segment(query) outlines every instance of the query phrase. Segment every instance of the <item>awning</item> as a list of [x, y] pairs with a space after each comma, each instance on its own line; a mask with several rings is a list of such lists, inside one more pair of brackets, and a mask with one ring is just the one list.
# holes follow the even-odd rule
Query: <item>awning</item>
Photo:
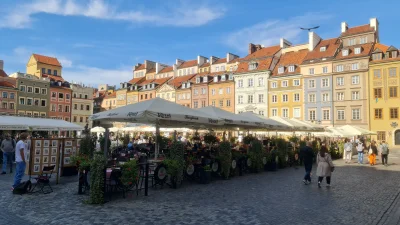
[[60, 130], [65, 131], [76, 131], [83, 130], [83, 127], [63, 120], [52, 119], [38, 118], [25, 117], [9, 116], [0, 116], [0, 130], [22, 130], [45, 131], [56, 131]]

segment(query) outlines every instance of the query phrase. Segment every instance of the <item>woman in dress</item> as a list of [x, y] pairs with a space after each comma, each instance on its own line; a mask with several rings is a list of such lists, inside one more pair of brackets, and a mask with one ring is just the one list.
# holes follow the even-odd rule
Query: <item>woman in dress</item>
[[377, 148], [376, 143], [375, 141], [371, 141], [371, 143], [368, 149], [369, 149], [369, 162], [371, 166], [376, 165], [376, 157], [378, 153], [378, 149]]
[[325, 145], [323, 145], [320, 150], [317, 156], [317, 165], [318, 165], [317, 169], [318, 183], [318, 187], [321, 188], [321, 181], [322, 183], [324, 177], [326, 178], [327, 186], [328, 187], [330, 187], [331, 179], [331, 174], [333, 170], [334, 167], [331, 156], [328, 152], [328, 150]]

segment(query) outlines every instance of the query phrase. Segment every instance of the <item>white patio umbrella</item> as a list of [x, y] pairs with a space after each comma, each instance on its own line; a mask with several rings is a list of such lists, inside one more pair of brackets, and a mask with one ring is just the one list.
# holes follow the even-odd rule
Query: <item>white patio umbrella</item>
[[366, 129], [355, 126], [349, 125], [345, 125], [341, 127], [336, 128], [338, 129], [336, 130], [342, 131], [344, 134], [352, 136], [361, 135], [375, 135], [378, 133], [371, 131], [370, 131]]
[[252, 112], [246, 112], [239, 114], [251, 121], [254, 121], [258, 123], [262, 123], [264, 128], [266, 128], [269, 130], [283, 130], [281, 131], [291, 130], [289, 129], [291, 128], [286, 125], [277, 121], [273, 120], [269, 118], [266, 118]]
[[294, 118], [292, 118], [289, 120], [296, 122], [294, 123], [302, 124], [311, 130], [319, 131], [322, 132], [324, 131], [324, 127], [320, 125], [312, 123], [308, 121], [305, 121]]
[[121, 128], [113, 127], [108, 129], [110, 130], [108, 131], [113, 132], [118, 132], [120, 129]]
[[20, 117], [14, 116], [0, 116], [0, 130], [28, 130], [30, 129], [34, 131], [76, 131], [83, 130], [83, 127], [63, 120], [50, 119], [42, 118]]
[[106, 130], [102, 127], [97, 126], [93, 128], [90, 130], [92, 133], [104, 133], [105, 131]]

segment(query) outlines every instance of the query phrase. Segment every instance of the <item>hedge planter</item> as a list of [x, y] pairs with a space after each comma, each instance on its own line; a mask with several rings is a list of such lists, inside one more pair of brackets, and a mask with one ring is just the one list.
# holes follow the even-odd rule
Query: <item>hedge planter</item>
[[211, 181], [211, 171], [209, 170], [205, 170], [202, 168], [198, 169], [200, 170], [200, 178], [199, 182], [202, 184], [209, 184]]

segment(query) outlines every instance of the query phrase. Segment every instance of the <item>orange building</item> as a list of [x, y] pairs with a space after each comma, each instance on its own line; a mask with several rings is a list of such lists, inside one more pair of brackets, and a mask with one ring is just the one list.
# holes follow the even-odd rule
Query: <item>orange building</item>
[[154, 79], [150, 79], [146, 80], [141, 83], [140, 82], [141, 90], [139, 90], [139, 102], [149, 100], [156, 97], [156, 92], [159, 87], [160, 87], [166, 82], [172, 78], [170, 77], [164, 77], [166, 78]]
[[7, 74], [2, 70], [2, 61], [0, 61], [0, 88], [1, 98], [0, 113], [11, 114], [15, 114], [16, 107], [17, 101], [16, 103], [18, 88], [16, 88], [16, 79], [12, 78], [9, 78]]
[[193, 85], [192, 86], [192, 103], [191, 107], [194, 108], [202, 108], [208, 106], [208, 95], [209, 97], [208, 89], [208, 84], [212, 81], [212, 77], [211, 77], [209, 72], [206, 72], [198, 74], [192, 78]]
[[234, 92], [235, 84], [233, 79], [233, 75], [224, 71], [220, 72], [211, 74], [212, 76], [212, 80], [209, 84], [208, 89], [209, 97], [208, 95], [209, 102], [207, 103], [211, 106], [217, 107], [230, 112], [234, 113], [235, 111], [234, 103], [235, 99], [235, 90]]
[[48, 114], [50, 118], [54, 118], [61, 119], [66, 121], [71, 122], [72, 100], [71, 102], [72, 92], [70, 88], [69, 83], [65, 81], [62, 77], [47, 75], [50, 79], [50, 110]]

